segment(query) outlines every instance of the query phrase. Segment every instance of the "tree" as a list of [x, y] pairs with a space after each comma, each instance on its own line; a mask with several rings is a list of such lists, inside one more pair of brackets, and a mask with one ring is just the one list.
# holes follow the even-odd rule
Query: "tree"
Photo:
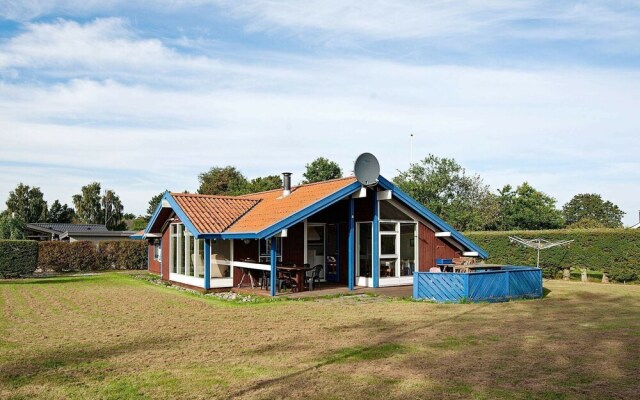
[[126, 230], [126, 223], [124, 222], [125, 216], [123, 213], [124, 208], [119, 197], [111, 190], [107, 190], [101, 200], [101, 205], [104, 211], [104, 223], [109, 230]]
[[57, 199], [52, 204], [48, 212], [47, 222], [52, 223], [72, 223], [75, 216], [75, 210], [66, 204], [62, 205]]
[[[616, 205], [609, 201], [604, 201], [599, 194], [591, 193], [593, 194], [577, 194], [568, 202], [563, 207], [562, 213], [568, 225], [581, 226], [593, 226], [597, 224], [603, 227], [616, 228], [623, 227], [622, 218], [625, 213]], [[583, 220], [587, 220], [587, 222], [580, 224]]]
[[7, 214], [2, 214], [4, 215], [0, 215], [0, 239], [11, 240], [20, 240], [25, 239], [25, 232], [26, 224], [20, 219]]
[[555, 207], [556, 203], [555, 199], [536, 189], [526, 182], [525, 182], [514, 190], [511, 185], [506, 185], [499, 191], [498, 201], [500, 209], [499, 223], [498, 225], [501, 230], [527, 230], [556, 229], [561, 228], [564, 224], [562, 213]]
[[305, 179], [303, 183], [308, 183], [319, 182], [343, 177], [343, 172], [338, 164], [323, 157], [319, 157], [310, 163], [305, 165], [307, 171], [302, 175]]
[[489, 186], [484, 184], [482, 179], [478, 175], [468, 176], [465, 171], [454, 159], [440, 158], [430, 154], [422, 161], [412, 164], [407, 171], [401, 172], [394, 180], [396, 185], [456, 228], [462, 230], [485, 230], [495, 227], [498, 210], [497, 197], [491, 193]]
[[199, 174], [198, 178], [200, 183], [198, 194], [219, 195], [227, 195], [231, 196], [245, 194], [247, 193], [248, 181], [244, 175], [234, 167], [230, 166], [224, 167], [212, 167], [209, 171]]
[[160, 203], [164, 195], [164, 191], [152, 197], [148, 204], [149, 204], [147, 211], [147, 220], [149, 220], [154, 213], [157, 207]]
[[124, 208], [119, 197], [111, 190], [107, 190], [104, 195], [101, 195], [101, 186], [99, 182], [93, 182], [81, 188], [81, 193], [73, 196], [73, 202], [76, 209], [76, 214], [80, 222], [87, 224], [105, 224], [109, 230], [122, 230], [126, 228], [124, 221]]
[[46, 222], [48, 209], [47, 203], [43, 198], [43, 194], [38, 186], [33, 188], [20, 182], [15, 190], [10, 192], [6, 204], [7, 208], [6, 215], [13, 216], [27, 223]]
[[249, 183], [247, 187], [247, 193], [254, 193], [266, 191], [281, 188], [283, 187], [283, 183], [282, 178], [278, 175], [271, 175], [264, 177], [260, 177], [253, 179]]
[[130, 224], [128, 228], [128, 229], [134, 231], [140, 231], [146, 229], [147, 223], [148, 225], [148, 220], [146, 217], [140, 216], [130, 221], [132, 222]]
[[77, 194], [72, 197], [77, 217], [81, 223], [90, 224], [100, 224], [104, 223], [104, 214], [102, 208], [101, 185], [97, 182], [93, 182], [81, 188], [81, 193]]

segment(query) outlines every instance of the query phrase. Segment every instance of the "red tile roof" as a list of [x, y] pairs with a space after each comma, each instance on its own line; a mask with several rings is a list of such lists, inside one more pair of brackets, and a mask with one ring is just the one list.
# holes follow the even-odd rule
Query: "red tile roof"
[[293, 187], [290, 195], [283, 197], [281, 189], [242, 196], [242, 198], [260, 200], [260, 202], [249, 212], [229, 228], [226, 232], [233, 233], [259, 232], [319, 201], [351, 184], [356, 181], [355, 177], [344, 178]]
[[283, 197], [282, 189], [278, 189], [264, 192], [232, 197], [228, 196], [216, 196], [176, 193], [172, 193], [171, 195], [189, 218], [197, 230], [201, 233], [257, 233], [294, 214], [344, 188], [356, 181], [354, 177], [343, 178], [293, 187], [290, 195]]
[[258, 200], [224, 196], [217, 196], [177, 193], [172, 193], [171, 195], [179, 205], [199, 232], [204, 233], [219, 233], [223, 232], [246, 213], [260, 201]]

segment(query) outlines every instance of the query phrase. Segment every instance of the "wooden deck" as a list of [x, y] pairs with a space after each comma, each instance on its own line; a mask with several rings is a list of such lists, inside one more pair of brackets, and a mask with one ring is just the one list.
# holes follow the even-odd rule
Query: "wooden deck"
[[[324, 296], [341, 295], [372, 294], [380, 296], [397, 297], [412, 297], [412, 285], [385, 287], [376, 289], [367, 287], [355, 287], [354, 291], [349, 291], [347, 286], [329, 283], [322, 283], [319, 288], [312, 291], [306, 291], [294, 293], [290, 291], [279, 292], [275, 295], [291, 298], [320, 297]], [[239, 293], [245, 295], [252, 295], [269, 297], [269, 292], [258, 287], [253, 289], [246, 287], [241, 288], [232, 288], [233, 292]]]

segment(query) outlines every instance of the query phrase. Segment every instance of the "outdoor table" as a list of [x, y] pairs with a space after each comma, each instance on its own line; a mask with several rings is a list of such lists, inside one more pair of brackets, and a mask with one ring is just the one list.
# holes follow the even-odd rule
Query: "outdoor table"
[[291, 266], [278, 266], [277, 269], [278, 271], [291, 274], [291, 279], [295, 282], [295, 286], [298, 291], [304, 291], [304, 275], [306, 271], [305, 267]]

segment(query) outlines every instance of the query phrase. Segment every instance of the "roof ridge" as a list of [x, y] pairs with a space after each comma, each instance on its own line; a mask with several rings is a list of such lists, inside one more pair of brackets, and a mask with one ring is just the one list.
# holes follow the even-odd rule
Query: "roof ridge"
[[202, 194], [190, 193], [176, 193], [170, 192], [171, 196], [186, 197], [190, 197], [211, 198], [237, 200], [251, 200], [255, 201], [257, 199], [248, 199], [244, 198], [244, 195], [235, 196], [215, 195]]
[[[337, 178], [321, 181], [303, 184], [292, 186], [292, 191], [295, 189], [322, 184], [355, 178], [355, 176], [349, 176], [347, 177]], [[283, 190], [281, 187], [277, 189], [273, 189], [259, 192], [255, 192], [237, 196], [241, 198], [248, 198], [252, 196]]]

